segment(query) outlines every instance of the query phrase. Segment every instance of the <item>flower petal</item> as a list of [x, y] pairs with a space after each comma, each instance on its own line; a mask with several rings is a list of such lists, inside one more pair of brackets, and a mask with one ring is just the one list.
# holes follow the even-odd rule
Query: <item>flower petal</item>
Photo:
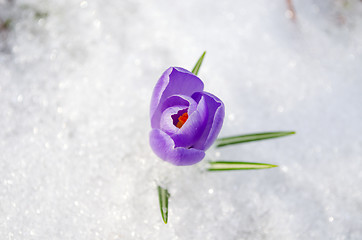
[[176, 147], [193, 147], [194, 144], [197, 143], [203, 132], [206, 126], [208, 118], [208, 108], [205, 100], [202, 96], [197, 106], [197, 109], [190, 115], [189, 115], [188, 119], [185, 123], [179, 130], [179, 131], [175, 134], [170, 137], [174, 140]]
[[180, 111], [188, 108], [186, 107], [188, 106], [174, 106], [168, 108], [164, 111], [163, 112], [160, 120], [160, 124], [159, 128], [166, 133], [172, 135], [172, 134], [176, 134], [180, 129], [175, 126], [172, 117], [172, 115], [176, 114]]
[[221, 129], [223, 121], [225, 114], [225, 110], [223, 102], [215, 96], [209, 93], [205, 92], [198, 92], [192, 96], [198, 103], [204, 97], [208, 110], [208, 118], [205, 129], [197, 143], [193, 147], [197, 149], [203, 150], [207, 150], [213, 143], [216, 139]]
[[193, 93], [202, 91], [204, 86], [202, 81], [196, 76], [190, 72], [182, 68], [175, 67], [171, 67], [164, 72], [158, 81], [154, 89], [153, 94], [151, 100], [150, 112], [151, 120], [151, 125], [153, 128], [158, 126], [157, 125], [160, 120], [162, 112], [161, 111], [161, 107], [164, 101], [169, 97], [176, 94], [181, 95], [191, 96]]
[[188, 112], [189, 115], [196, 110], [198, 104], [194, 99], [189, 96], [181, 95], [172, 95], [166, 99], [161, 105], [161, 112], [170, 107], [177, 106], [188, 106], [189, 109]]
[[187, 112], [189, 116], [196, 110], [198, 105], [195, 100], [190, 97], [182, 95], [173, 95], [168, 98], [164, 102], [161, 107], [161, 111], [162, 113], [160, 118], [160, 122], [157, 122], [153, 124], [152, 125], [153, 128], [159, 128], [163, 131], [169, 134], [174, 134], [178, 132], [180, 130], [174, 124], [173, 120], [171, 116], [175, 114], [179, 111], [187, 108]]
[[152, 129], [150, 135], [150, 145], [156, 155], [162, 159], [175, 165], [182, 166], [191, 165], [196, 163], [202, 160], [205, 155], [204, 151], [192, 148], [189, 149], [180, 147], [176, 147], [171, 137], [162, 131], [158, 129]]

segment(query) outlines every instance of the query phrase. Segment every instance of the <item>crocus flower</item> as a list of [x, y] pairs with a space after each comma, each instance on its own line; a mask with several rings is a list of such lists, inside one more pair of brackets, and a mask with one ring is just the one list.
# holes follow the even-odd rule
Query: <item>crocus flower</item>
[[221, 129], [225, 113], [223, 102], [215, 96], [207, 92], [203, 91], [204, 85], [202, 81], [195, 75], [185, 69], [177, 67], [169, 67], [162, 75], [158, 81], [154, 89], [151, 101], [150, 113], [151, 121], [150, 145], [156, 155], [162, 159], [175, 165], [192, 165], [202, 160], [205, 156], [205, 152], [213, 143], [216, 139]]

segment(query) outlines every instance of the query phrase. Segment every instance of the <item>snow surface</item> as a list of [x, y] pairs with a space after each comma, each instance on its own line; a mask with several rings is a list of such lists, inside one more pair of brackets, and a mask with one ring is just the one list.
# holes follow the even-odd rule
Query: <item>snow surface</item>
[[[355, 0], [331, 0], [327, 1], [293, 0], [297, 20], [291, 20], [284, 0], [228, 1], [185, 0], [181, 1], [152, 0], [148, 1], [133, 0], [93, 1], [61, 0], [54, 1], [34, 0], [0, 0], [0, 239], [202, 239], [362, 239], [362, 26], [362, 2]], [[221, 98], [226, 105], [226, 117], [221, 136], [276, 130], [295, 130], [297, 135], [278, 139], [208, 151], [207, 159], [252, 161], [277, 164], [281, 167], [267, 170], [228, 172], [204, 172], [206, 161], [190, 167], [174, 167], [156, 158], [148, 145], [149, 121], [149, 102], [153, 87], [161, 74], [168, 66], [178, 66], [190, 69], [205, 49], [207, 54], [199, 75], [204, 82], [207, 90]], [[165, 226], [160, 215], [156, 187], [158, 183], [166, 185], [171, 193], [169, 223]]]

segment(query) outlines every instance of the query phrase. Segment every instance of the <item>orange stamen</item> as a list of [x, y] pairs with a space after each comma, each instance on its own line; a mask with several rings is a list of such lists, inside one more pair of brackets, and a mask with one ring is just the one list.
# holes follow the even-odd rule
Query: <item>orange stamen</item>
[[187, 121], [188, 117], [188, 113], [186, 112], [178, 118], [179, 121], [176, 126], [177, 128], [181, 128], [186, 121]]

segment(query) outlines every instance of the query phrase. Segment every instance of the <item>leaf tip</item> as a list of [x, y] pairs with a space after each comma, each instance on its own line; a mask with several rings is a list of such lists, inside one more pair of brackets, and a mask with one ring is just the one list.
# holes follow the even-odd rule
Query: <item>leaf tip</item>
[[202, 55], [200, 57], [192, 70], [192, 73], [196, 75], [197, 75], [199, 71], [203, 61], [204, 57], [206, 53], [206, 51], [204, 51]]
[[164, 223], [167, 224], [168, 220], [168, 200], [170, 196], [170, 195], [167, 189], [160, 186], [158, 186], [157, 189], [158, 189], [158, 193], [160, 209], [162, 218]]

